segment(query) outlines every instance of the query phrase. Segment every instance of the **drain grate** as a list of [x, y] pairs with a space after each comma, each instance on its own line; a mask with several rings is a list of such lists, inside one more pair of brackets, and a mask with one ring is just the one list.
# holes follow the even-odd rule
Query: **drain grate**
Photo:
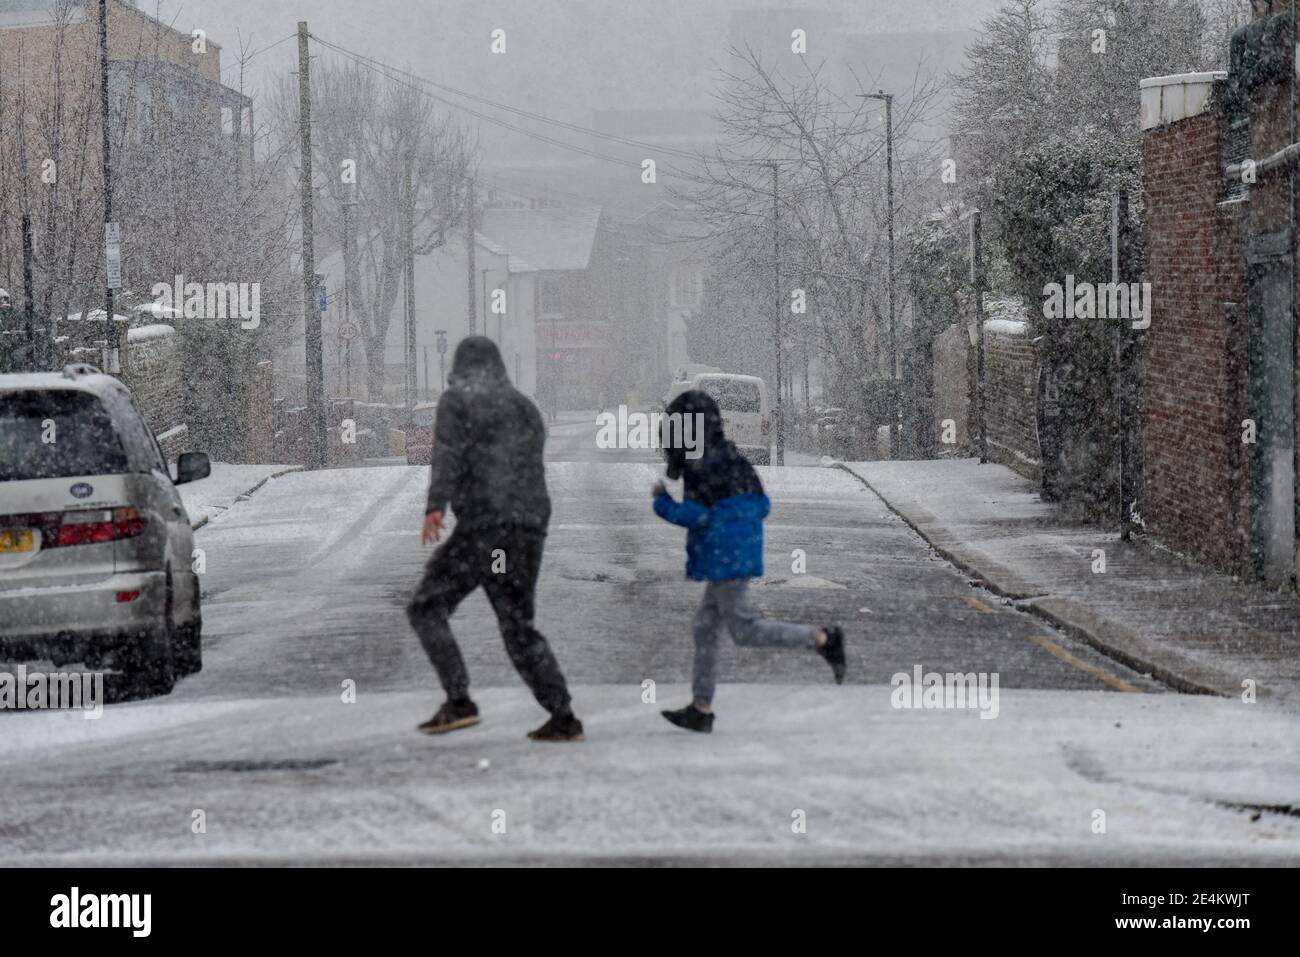
[[304, 771], [317, 770], [340, 764], [339, 759], [327, 758], [304, 759], [249, 760], [245, 759], [217, 760], [199, 760], [183, 762], [174, 768], [175, 773], [240, 773], [264, 771]]

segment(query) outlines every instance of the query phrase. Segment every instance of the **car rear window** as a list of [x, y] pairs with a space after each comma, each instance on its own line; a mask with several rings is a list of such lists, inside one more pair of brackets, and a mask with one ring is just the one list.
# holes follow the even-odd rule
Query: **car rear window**
[[0, 481], [28, 480], [90, 475], [122, 474], [130, 470], [121, 441], [106, 410], [95, 395], [79, 391], [51, 390], [0, 393]]
[[759, 389], [756, 384], [740, 380], [721, 378], [705, 378], [700, 380], [699, 387], [714, 399], [721, 409], [733, 412], [750, 413], [761, 413], [761, 398]]

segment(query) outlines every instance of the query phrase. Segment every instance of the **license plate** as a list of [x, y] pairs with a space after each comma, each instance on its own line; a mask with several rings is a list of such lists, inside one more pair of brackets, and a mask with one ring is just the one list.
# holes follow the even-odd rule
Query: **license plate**
[[0, 554], [28, 552], [32, 551], [34, 546], [33, 531], [28, 529], [20, 530], [0, 530]]

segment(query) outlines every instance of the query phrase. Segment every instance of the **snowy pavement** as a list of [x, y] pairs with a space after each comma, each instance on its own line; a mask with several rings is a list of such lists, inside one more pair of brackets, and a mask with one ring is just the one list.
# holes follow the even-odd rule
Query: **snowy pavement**
[[1261, 698], [1300, 707], [1300, 602], [1294, 594], [1245, 585], [1228, 576], [1181, 559], [1138, 538], [1124, 543], [1116, 531], [1064, 520], [1055, 506], [1041, 500], [1034, 485], [1005, 466], [968, 460], [849, 463], [845, 465], [925, 537], [929, 543], [998, 594], [1014, 600], [1095, 645], [1181, 689], [1237, 696], [1249, 685]]
[[292, 465], [247, 465], [212, 462], [210, 477], [180, 486], [178, 490], [193, 526], [198, 528], [228, 510], [241, 496], [254, 492], [265, 482], [300, 468]]
[[[691, 657], [690, 620], [701, 586], [683, 582], [683, 532], [652, 517], [649, 489], [660, 468], [614, 459], [551, 462], [546, 473], [555, 508], [539, 591], [538, 626], [551, 639], [588, 732], [584, 744], [542, 745], [523, 737], [545, 718], [510, 667], [486, 600], [474, 594], [453, 619], [485, 723], [438, 739], [414, 732], [441, 699], [432, 671], [405, 621], [403, 606], [429, 552], [417, 540], [428, 470], [405, 467], [296, 472], [271, 481], [195, 534], [204, 551], [204, 669], [165, 698], [108, 707], [97, 722], [70, 714], [23, 712], [0, 715], [0, 858], [11, 863], [664, 861], [783, 862], [1300, 863], [1300, 819], [1283, 812], [1300, 804], [1297, 718], [1279, 709], [1175, 693], [969, 582], [852, 475], [829, 468], [762, 469], [775, 508], [767, 526], [767, 574], [752, 592], [765, 613], [797, 620], [844, 622], [851, 669], [845, 686], [834, 686], [824, 662], [813, 653], [723, 647], [716, 733], [697, 737], [667, 726], [656, 711], [686, 702]], [[896, 708], [890, 683], [917, 669], [998, 676], [997, 718], [983, 719], [975, 708]]]

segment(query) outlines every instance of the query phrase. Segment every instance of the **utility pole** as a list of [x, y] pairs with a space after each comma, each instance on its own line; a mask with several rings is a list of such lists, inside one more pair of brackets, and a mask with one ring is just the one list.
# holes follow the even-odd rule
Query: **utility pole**
[[888, 275], [889, 329], [889, 357], [890, 439], [891, 458], [898, 458], [900, 441], [896, 330], [895, 277], [895, 226], [893, 166], [892, 95], [882, 93], [886, 108], [887, 182]]
[[309, 35], [307, 22], [298, 22], [300, 134], [301, 158], [301, 212], [304, 313], [308, 467], [319, 470], [325, 467], [327, 447], [324, 399], [322, 330], [318, 303], [314, 265], [311, 106]]
[[437, 350], [439, 355], [440, 377], [440, 392], [445, 391], [446, 387], [445, 356], [447, 349], [447, 330], [433, 330], [437, 339]]
[[417, 374], [414, 274], [414, 210], [415, 198], [412, 191], [412, 165], [414, 161], [414, 156], [408, 158], [405, 168], [404, 183], [405, 210], [404, 215], [404, 236], [405, 254], [404, 258], [405, 292], [405, 403], [408, 409], [412, 408], [417, 398]]
[[[355, 184], [349, 184], [348, 197], [342, 204], [343, 234], [343, 261], [344, 271], [343, 310], [344, 330], [350, 330], [350, 275], [353, 263], [352, 257], [351, 220], [352, 211], [357, 204], [355, 197]], [[351, 382], [351, 347], [352, 335], [344, 338], [345, 391], [348, 396], [352, 397]]]
[[977, 358], [976, 389], [976, 417], [980, 448], [980, 464], [987, 464], [988, 458], [985, 413], [985, 341], [984, 330], [983, 289], [981, 214], [979, 210], [974, 210], [971, 214], [970, 240], [971, 279], [973, 286], [973, 295], [975, 315]]
[[24, 318], [25, 336], [27, 341], [26, 360], [23, 364], [24, 371], [36, 371], [48, 365], [36, 344], [35, 332], [34, 297], [32, 270], [32, 230], [30, 214], [24, 214], [22, 218], [22, 242], [24, 297]]
[[782, 312], [783, 308], [780, 271], [779, 212], [778, 169], [776, 162], [771, 162], [773, 199], [772, 214], [774, 265], [774, 302], [775, 306], [774, 319], [775, 373], [776, 465], [784, 466], [784, 397], [782, 371]]
[[900, 439], [898, 396], [896, 385], [897, 366], [895, 306], [895, 257], [892, 104], [894, 96], [881, 90], [874, 94], [859, 94], [864, 98], [881, 100], [885, 103], [886, 133], [888, 261], [888, 325], [889, 361], [888, 390], [890, 449], [891, 459], [899, 456]]
[[101, 85], [102, 169], [104, 208], [106, 280], [105, 293], [106, 336], [116, 335], [119, 349], [119, 374], [125, 377], [128, 367], [128, 346], [129, 338], [126, 328], [118, 332], [115, 320], [114, 291], [112, 278], [107, 274], [112, 270], [108, 261], [108, 233], [113, 221], [112, 198], [111, 133], [109, 87], [109, 63], [107, 21], [107, 0], [99, 0], [98, 47]]
[[[1126, 351], [1128, 336], [1126, 319], [1116, 316], [1115, 356], [1116, 378], [1114, 393], [1116, 398], [1115, 423], [1118, 458], [1118, 482], [1121, 540], [1128, 541], [1131, 536], [1128, 505], [1127, 474], [1127, 415], [1126, 400], [1128, 388], [1126, 370], [1127, 360]], [[1117, 284], [1128, 279], [1128, 195], [1123, 191], [1112, 196], [1111, 252], [1112, 258], [1112, 282]]]
[[468, 182], [466, 243], [467, 247], [468, 279], [468, 307], [467, 318], [469, 335], [475, 335], [477, 328], [477, 285], [475, 254], [476, 238], [475, 208], [476, 198], [475, 181], [472, 177]]

